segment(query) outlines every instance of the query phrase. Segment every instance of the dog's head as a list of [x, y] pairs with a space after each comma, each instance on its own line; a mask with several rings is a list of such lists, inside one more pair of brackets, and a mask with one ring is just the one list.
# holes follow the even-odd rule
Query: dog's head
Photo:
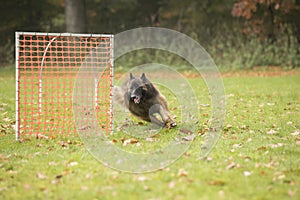
[[130, 79], [128, 83], [128, 90], [127, 92], [129, 96], [131, 101], [132, 101], [136, 104], [139, 104], [141, 101], [145, 96], [151, 87], [152, 86], [151, 82], [147, 79], [144, 73], [139, 77], [138, 78], [133, 76], [131, 72], [130, 75]]

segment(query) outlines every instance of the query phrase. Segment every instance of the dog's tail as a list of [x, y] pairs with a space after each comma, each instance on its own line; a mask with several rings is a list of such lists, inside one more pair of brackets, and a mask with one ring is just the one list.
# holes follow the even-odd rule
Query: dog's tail
[[124, 101], [125, 90], [122, 88], [118, 86], [114, 86], [113, 89], [113, 96], [114, 94], [113, 98], [114, 102], [115, 102], [125, 107], [125, 99]]

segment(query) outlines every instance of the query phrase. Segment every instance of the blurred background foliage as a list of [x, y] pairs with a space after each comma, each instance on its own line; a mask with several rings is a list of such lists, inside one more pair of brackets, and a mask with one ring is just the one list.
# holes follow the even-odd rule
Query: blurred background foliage
[[[72, 0], [12, 0], [1, 2], [0, 11], [0, 66], [8, 66], [14, 63], [15, 31], [60, 32], [111, 33], [115, 34], [133, 28], [151, 26], [169, 28], [186, 34], [199, 42], [208, 52], [220, 68], [226, 70], [252, 68], [259, 66], [278, 66], [286, 68], [295, 68], [300, 66], [300, 0], [190, 0]], [[118, 65], [124, 68], [144, 63], [148, 61], [160, 61], [165, 59], [172, 60], [177, 67], [181, 67], [185, 64], [172, 55], [165, 52], [151, 52], [133, 53], [131, 59], [120, 59]], [[84, 20], [78, 20], [73, 28], [67, 25], [71, 22], [65, 17], [74, 15], [73, 19], [76, 19], [76, 12], [68, 13], [67, 8], [81, 7], [84, 12], [79, 13]], [[154, 55], [154, 59], [144, 55]], [[77, 23], [85, 23], [83, 26]], [[80, 30], [75, 27], [83, 27]]]

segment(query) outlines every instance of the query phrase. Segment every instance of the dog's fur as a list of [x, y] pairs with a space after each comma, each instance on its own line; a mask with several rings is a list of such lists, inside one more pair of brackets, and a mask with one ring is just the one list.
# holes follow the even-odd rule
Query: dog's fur
[[[168, 128], [173, 127], [177, 125], [171, 116], [169, 111], [168, 106], [166, 99], [159, 91], [146, 77], [144, 72], [140, 78], [134, 77], [130, 72], [130, 78], [122, 87], [114, 86], [114, 100], [121, 105], [126, 107], [131, 113], [140, 118], [146, 121], [151, 122], [159, 126]], [[154, 114], [160, 114], [162, 121], [157, 118]]]

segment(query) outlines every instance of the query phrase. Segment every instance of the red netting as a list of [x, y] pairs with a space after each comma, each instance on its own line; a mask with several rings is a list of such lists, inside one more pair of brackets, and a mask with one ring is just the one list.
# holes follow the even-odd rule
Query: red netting
[[[82, 102], [86, 101], [93, 102], [92, 111], [96, 113], [94, 118], [89, 117], [88, 120], [94, 120], [107, 134], [111, 132], [112, 126], [112, 114], [111, 110], [112, 86], [113, 75], [112, 66], [112, 37], [108, 35], [90, 35], [52, 34], [16, 33], [16, 39], [17, 61], [16, 65], [17, 69], [17, 138], [33, 135], [38, 136], [39, 134], [50, 137], [75, 135], [76, 131], [76, 125], [74, 119], [73, 107], [82, 105], [74, 105], [73, 98], [82, 98]], [[75, 86], [79, 88], [93, 91], [84, 92], [80, 95], [73, 95]], [[80, 110], [86, 110], [86, 114], [91, 111], [91, 107], [87, 108], [83, 108]], [[101, 72], [101, 77], [95, 76]]]

